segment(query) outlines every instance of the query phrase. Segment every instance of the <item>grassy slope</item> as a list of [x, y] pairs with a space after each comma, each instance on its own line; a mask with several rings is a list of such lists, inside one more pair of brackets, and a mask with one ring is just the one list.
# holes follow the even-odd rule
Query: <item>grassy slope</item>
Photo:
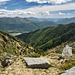
[[34, 48], [33, 48], [19, 39], [10, 35], [9, 34], [2, 31], [0, 31], [0, 55], [3, 56], [4, 55], [4, 51], [5, 52], [15, 55], [23, 55], [21, 54], [27, 55], [29, 53], [34, 51]]

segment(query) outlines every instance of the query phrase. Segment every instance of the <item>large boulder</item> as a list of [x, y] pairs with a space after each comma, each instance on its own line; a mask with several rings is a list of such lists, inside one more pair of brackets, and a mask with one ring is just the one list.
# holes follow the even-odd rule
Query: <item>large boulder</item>
[[60, 75], [75, 75], [75, 66], [70, 69], [65, 71], [66, 72]]
[[62, 53], [62, 57], [71, 57], [72, 55], [72, 47], [69, 47], [69, 45], [66, 45], [63, 49]]
[[11, 57], [8, 57], [4, 59], [1, 63], [3, 67], [8, 66], [8, 63], [10, 66], [13, 62]]
[[32, 68], [44, 68], [42, 69], [46, 68], [45, 69], [50, 67], [50, 64], [48, 60], [44, 58], [34, 58], [28, 57], [24, 57], [24, 59], [26, 63], [27, 67]]

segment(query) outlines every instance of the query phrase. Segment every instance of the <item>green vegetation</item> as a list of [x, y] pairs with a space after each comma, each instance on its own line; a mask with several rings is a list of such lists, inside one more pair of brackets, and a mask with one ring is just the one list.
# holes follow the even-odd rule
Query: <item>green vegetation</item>
[[36, 53], [31, 53], [27, 55], [30, 57], [40, 57], [40, 54]]
[[28, 43], [37, 49], [34, 51], [37, 52], [38, 50], [39, 53], [47, 50], [48, 49], [56, 47], [54, 46], [62, 45], [60, 44], [69, 40], [73, 37], [75, 36], [75, 23], [72, 23], [70, 24], [63, 25], [61, 24], [54, 27], [49, 27], [42, 29], [38, 29], [38, 30], [33, 32], [27, 33], [17, 36], [17, 37], [21, 39], [27, 43]]
[[61, 64], [60, 69], [65, 70], [67, 70], [73, 67], [74, 65], [75, 67], [75, 58], [74, 60], [72, 59], [68, 60], [66, 60], [65, 63]]
[[24, 42], [17, 38], [10, 35], [9, 34], [2, 31], [0, 31], [0, 56], [4, 56], [2, 57], [7, 56], [14, 54], [12, 55], [26, 55], [31, 53], [34, 52], [34, 48], [30, 46]]
[[5, 18], [0, 18], [0, 29], [9, 33], [20, 33], [33, 31], [39, 29], [51, 26], [53, 26], [57, 25], [57, 23], [50, 21], [35, 21], [29, 18], [21, 18], [17, 17], [13, 18], [8, 18], [10, 17], [7, 18], [3, 17]]
[[75, 53], [75, 43], [74, 45], [75, 41], [75, 36], [73, 37], [69, 40], [65, 42], [64, 42], [61, 44], [60, 45], [48, 50], [48, 52], [45, 52], [49, 54], [50, 53], [57, 53], [61, 54], [63, 49], [65, 46], [66, 45], [70, 45], [72, 47], [72, 51], [74, 55]]

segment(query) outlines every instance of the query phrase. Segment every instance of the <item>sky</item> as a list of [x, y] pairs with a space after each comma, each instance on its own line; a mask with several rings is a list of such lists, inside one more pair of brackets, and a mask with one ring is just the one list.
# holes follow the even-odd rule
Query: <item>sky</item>
[[22, 18], [26, 17], [30, 17], [43, 18], [68, 18], [75, 17], [75, 0], [0, 0], [0, 17], [22, 17]]

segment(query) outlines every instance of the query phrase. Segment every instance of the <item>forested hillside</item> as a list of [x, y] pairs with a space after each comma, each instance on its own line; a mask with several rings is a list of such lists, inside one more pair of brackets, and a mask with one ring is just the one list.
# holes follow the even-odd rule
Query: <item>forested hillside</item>
[[54, 27], [48, 27], [43, 29], [39, 29], [39, 30], [33, 32], [27, 33], [17, 36], [17, 37], [21, 39], [27, 43], [31, 44], [32, 46], [36, 47], [37, 50], [42, 49], [40, 50], [46, 51], [46, 50], [54, 47], [59, 45], [64, 42], [68, 41], [70, 39], [75, 36], [75, 23], [70, 23], [72, 24], [67, 24], [65, 25], [61, 24]]

